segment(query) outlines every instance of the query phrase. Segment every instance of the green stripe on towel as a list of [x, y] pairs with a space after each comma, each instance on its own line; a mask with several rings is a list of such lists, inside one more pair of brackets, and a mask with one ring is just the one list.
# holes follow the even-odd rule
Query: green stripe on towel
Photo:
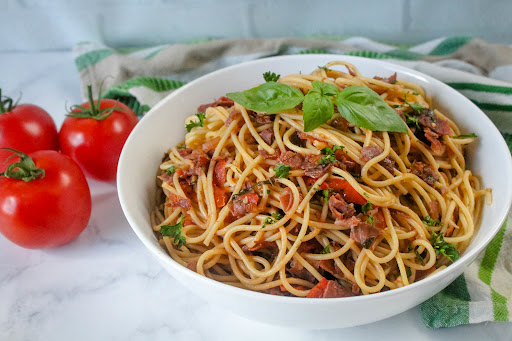
[[469, 303], [471, 300], [464, 275], [461, 275], [445, 289], [436, 295], [421, 304], [420, 309], [423, 322], [427, 327], [432, 328], [450, 327], [469, 323]]
[[455, 82], [451, 83], [445, 83], [457, 90], [471, 90], [484, 92], [495, 93], [508, 94], [512, 94], [512, 87], [501, 86], [484, 84], [480, 83], [463, 83]]

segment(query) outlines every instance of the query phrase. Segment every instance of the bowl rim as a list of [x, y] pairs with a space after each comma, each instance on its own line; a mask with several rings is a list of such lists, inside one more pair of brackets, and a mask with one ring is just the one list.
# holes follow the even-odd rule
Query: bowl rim
[[228, 285], [201, 275], [179, 264], [170, 257], [164, 249], [145, 236], [143, 228], [138, 226], [134, 217], [124, 198], [128, 196], [123, 183], [129, 181], [124, 179], [123, 172], [125, 167], [127, 151], [144, 123], [150, 117], [157, 114], [162, 106], [172, 99], [179, 96], [189, 88], [193, 87], [207, 79], [216, 77], [220, 74], [246, 68], [254, 65], [271, 63], [276, 60], [314, 60], [324, 58], [334, 58], [331, 60], [342, 60], [355, 64], [359, 63], [375, 65], [417, 78], [422, 78], [433, 86], [439, 87], [448, 91], [460, 100], [464, 101], [488, 123], [491, 129], [487, 133], [498, 137], [499, 143], [496, 147], [498, 154], [505, 156], [504, 164], [508, 166], [508, 170], [512, 173], [512, 157], [509, 149], [502, 135], [494, 124], [485, 113], [466, 97], [451, 87], [437, 79], [423, 73], [410, 68], [376, 59], [335, 54], [311, 54], [309, 55], [292, 55], [268, 57], [244, 62], [222, 68], [202, 76], [182, 86], [162, 99], [148, 111], [135, 127], [125, 143], [119, 161], [117, 176], [118, 195], [122, 209], [132, 229], [153, 256], [182, 275], [201, 281], [204, 285], [208, 285], [224, 291], [231, 290], [235, 294], [249, 298], [284, 304], [317, 304], [321, 301], [323, 305], [336, 304], [343, 302], [365, 302], [369, 300], [373, 301], [407, 293], [428, 285], [463, 267], [467, 268], [469, 262], [478, 256], [496, 235], [507, 217], [509, 209], [512, 205], [512, 181], [509, 181], [506, 191], [507, 197], [499, 200], [506, 203], [500, 206], [498, 217], [495, 221], [495, 225], [489, 233], [483, 236], [481, 241], [474, 249], [464, 253], [459, 259], [442, 270], [424, 279], [399, 288], [367, 295], [326, 299], [322, 298], [291, 297], [272, 295]]

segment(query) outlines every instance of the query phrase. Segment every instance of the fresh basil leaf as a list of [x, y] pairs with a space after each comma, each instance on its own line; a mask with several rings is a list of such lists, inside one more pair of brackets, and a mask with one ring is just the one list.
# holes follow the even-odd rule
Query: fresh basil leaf
[[318, 92], [322, 95], [329, 96], [336, 96], [339, 91], [337, 87], [335, 85], [318, 81], [314, 81], [312, 82], [312, 86], [313, 88], [309, 91]]
[[359, 127], [365, 128], [374, 131], [385, 131], [407, 133], [408, 129], [406, 124], [394, 110], [374, 91], [364, 86], [351, 86], [340, 91], [336, 97], [336, 101], [340, 114], [351, 123]]
[[303, 108], [304, 131], [306, 132], [311, 131], [316, 128], [323, 124], [333, 116], [334, 112], [333, 102], [331, 97], [322, 95], [318, 92], [314, 92], [310, 91], [305, 97], [303, 103]]
[[284, 84], [277, 83], [273, 81], [269, 81], [251, 89], [240, 92], [228, 93], [226, 96], [248, 109], [261, 112], [270, 113], [275, 113], [294, 108], [304, 100], [304, 95], [300, 89]]

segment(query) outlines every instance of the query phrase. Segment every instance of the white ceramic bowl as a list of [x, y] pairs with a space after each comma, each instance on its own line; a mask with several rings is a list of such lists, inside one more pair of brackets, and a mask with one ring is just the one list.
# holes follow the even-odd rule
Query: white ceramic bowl
[[[443, 83], [419, 72], [380, 61], [356, 57], [329, 55], [296, 55], [262, 59], [229, 67], [204, 76], [175, 91], [152, 108], [134, 129], [126, 142], [120, 158], [117, 180], [120, 201], [125, 215], [134, 231], [149, 251], [175, 279], [181, 282], [194, 293], [213, 303], [226, 308], [240, 315], [264, 322], [308, 328], [331, 328], [353, 326], [377, 321], [397, 314], [413, 307], [437, 293], [458, 277], [494, 237], [504, 220], [512, 201], [512, 165], [510, 153], [500, 133], [486, 115], [464, 96]], [[458, 261], [436, 274], [406, 287], [377, 294], [345, 298], [323, 299], [296, 298], [275, 296], [232, 287], [199, 275], [173, 261], [159, 245], [150, 225], [149, 215], [152, 209], [155, 190], [155, 173], [165, 152], [185, 138], [184, 119], [195, 113], [199, 104], [208, 103], [229, 92], [244, 90], [262, 82], [262, 74], [268, 70], [283, 75], [291, 73], [309, 73], [317, 67], [333, 60], [344, 60], [352, 63], [366, 76], [388, 76], [397, 71], [399, 79], [415, 82], [426, 89], [428, 95], [434, 98], [435, 106], [444, 110], [461, 128], [464, 133], [474, 132], [479, 136], [467, 156], [469, 169], [482, 177], [483, 186], [492, 188], [494, 199], [492, 205], [484, 207], [480, 228], [468, 248]]]

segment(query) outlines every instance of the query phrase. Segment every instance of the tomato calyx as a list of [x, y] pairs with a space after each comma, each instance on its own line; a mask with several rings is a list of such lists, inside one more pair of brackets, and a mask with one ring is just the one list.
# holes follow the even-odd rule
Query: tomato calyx
[[14, 103], [13, 102], [12, 98], [6, 96], [2, 96], [2, 91], [0, 88], [0, 114], [6, 113], [12, 111], [16, 106], [19, 100]]
[[106, 119], [115, 111], [126, 111], [122, 108], [117, 106], [118, 100], [113, 107], [106, 108], [104, 109], [100, 109], [101, 97], [101, 84], [98, 95], [98, 100], [95, 102], [93, 98], [92, 91], [92, 85], [89, 84], [87, 87], [88, 93], [88, 100], [89, 106], [88, 108], [81, 105], [73, 105], [67, 117], [78, 118], [90, 118], [101, 121]]
[[1, 149], [9, 150], [13, 152], [5, 161], [6, 162], [13, 157], [19, 156], [20, 161], [11, 163], [5, 171], [4, 173], [0, 173], [0, 176], [3, 176], [7, 178], [18, 179], [27, 182], [45, 177], [45, 170], [43, 169], [37, 168], [33, 160], [26, 154], [17, 150], [9, 148], [0, 148]]

